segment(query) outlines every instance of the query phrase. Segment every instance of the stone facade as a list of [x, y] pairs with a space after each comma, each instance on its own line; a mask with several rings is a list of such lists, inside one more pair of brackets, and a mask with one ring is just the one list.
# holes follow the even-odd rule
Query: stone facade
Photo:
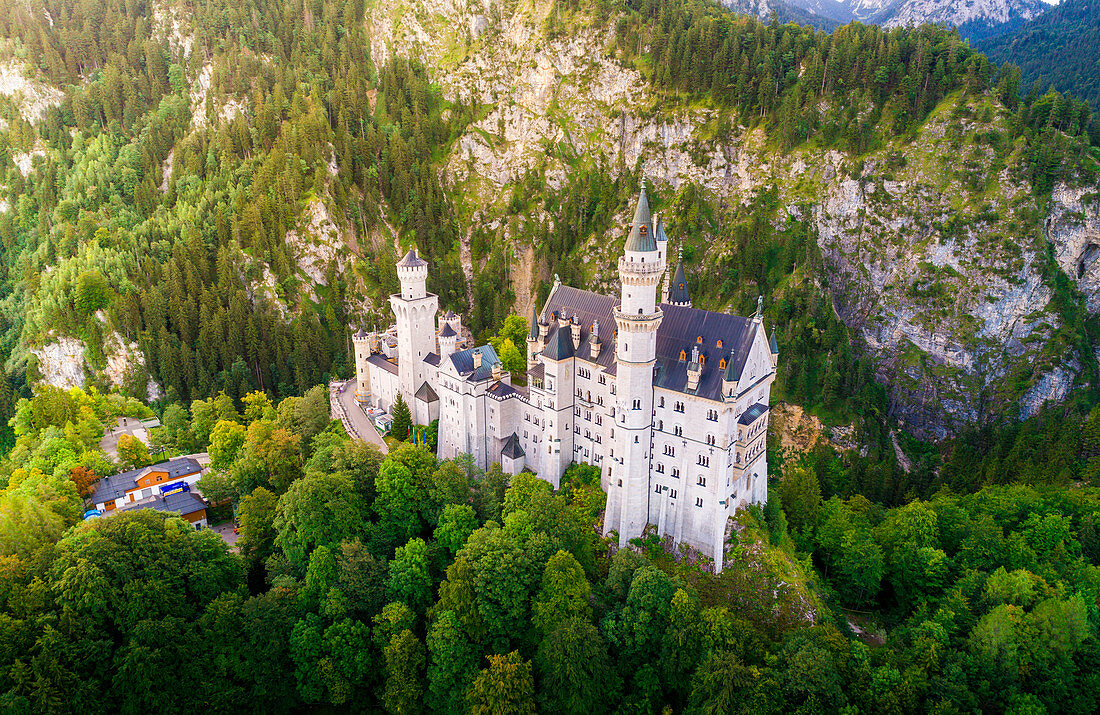
[[356, 396], [361, 403], [389, 409], [400, 392], [419, 423], [439, 418], [438, 457], [444, 459], [469, 453], [483, 469], [496, 462], [512, 475], [528, 468], [557, 488], [565, 469], [573, 462], [597, 465], [608, 496], [604, 531], [617, 533], [621, 545], [642, 534], [647, 525], [712, 557], [721, 571], [726, 520], [738, 508], [767, 501], [766, 433], [778, 350], [764, 329], [761, 313], [747, 318], [692, 309], [680, 262], [669, 287], [666, 237], [661, 219], [652, 218], [643, 186], [619, 267], [621, 294], [615, 298], [556, 284], [541, 311], [534, 312], [527, 342], [528, 386], [516, 386], [491, 346], [466, 347], [458, 344], [462, 321], [452, 313], [437, 318], [438, 298], [426, 291], [427, 263], [412, 250], [397, 264], [402, 291], [390, 297], [397, 325], [385, 333], [360, 332], [354, 337], [357, 373]]

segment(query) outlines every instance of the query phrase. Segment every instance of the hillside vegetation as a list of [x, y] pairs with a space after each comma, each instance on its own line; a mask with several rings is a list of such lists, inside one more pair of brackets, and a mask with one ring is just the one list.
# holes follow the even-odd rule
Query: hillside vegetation
[[1010, 33], [978, 43], [977, 47], [999, 63], [1013, 63], [1021, 67], [1025, 88], [1037, 82], [1039, 92], [1050, 85], [1062, 92], [1070, 93], [1090, 103], [1094, 111], [1100, 108], [1100, 79], [1096, 70], [1097, 43], [1100, 39], [1100, 5], [1094, 0], [1065, 0], [1055, 8]]

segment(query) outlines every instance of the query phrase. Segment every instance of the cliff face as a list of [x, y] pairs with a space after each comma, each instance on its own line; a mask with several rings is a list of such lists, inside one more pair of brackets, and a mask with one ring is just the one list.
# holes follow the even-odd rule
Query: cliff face
[[[555, 20], [550, 2], [520, 3], [497, 0], [419, 0], [374, 6], [367, 18], [376, 63], [393, 55], [419, 57], [448, 98], [481, 105], [486, 111], [452, 146], [444, 170], [444, 179], [463, 200], [467, 222], [482, 222], [506, 241], [502, 224], [488, 223], [501, 214], [513, 185], [530, 170], [541, 167], [551, 187], [568, 182], [567, 156], [604, 156], [610, 172], [641, 165], [658, 190], [675, 190], [687, 181], [704, 187], [714, 201], [748, 203], [763, 188], [776, 185], [787, 215], [813, 224], [827, 268], [822, 280], [839, 317], [862, 334], [878, 364], [879, 378], [891, 388], [894, 416], [915, 434], [939, 438], [982, 418], [997, 401], [1014, 400], [1023, 415], [1031, 414], [1047, 399], [1063, 399], [1078, 378], [1084, 356], [1060, 352], [1054, 338], [1061, 323], [1044, 270], [1047, 241], [1053, 245], [1057, 263], [1089, 298], [1089, 310], [1100, 310], [1100, 216], [1087, 199], [1097, 188], [1055, 190], [1045, 224], [1030, 187], [1017, 170], [1018, 155], [1000, 161], [981, 138], [1005, 128], [1007, 113], [991, 98], [960, 105], [956, 96], [947, 99], [910, 143], [896, 142], [860, 158], [806, 146], [781, 154], [761, 131], [740, 127], [716, 136], [713, 109], [659, 104], [641, 75], [607, 55], [611, 31], [572, 26], [568, 32], [547, 33]], [[594, 237], [583, 258], [592, 287], [614, 290], [614, 235]], [[704, 265], [730, 248], [719, 235], [705, 249]], [[533, 278], [513, 275], [519, 303], [525, 310], [531, 297], [518, 294]]]

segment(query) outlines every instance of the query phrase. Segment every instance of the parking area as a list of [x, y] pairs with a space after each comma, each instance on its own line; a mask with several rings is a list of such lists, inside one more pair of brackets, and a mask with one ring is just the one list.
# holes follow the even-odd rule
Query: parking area
[[239, 538], [238, 534], [234, 532], [234, 522], [230, 520], [211, 527], [227, 544], [232, 549], [236, 549], [236, 544]]

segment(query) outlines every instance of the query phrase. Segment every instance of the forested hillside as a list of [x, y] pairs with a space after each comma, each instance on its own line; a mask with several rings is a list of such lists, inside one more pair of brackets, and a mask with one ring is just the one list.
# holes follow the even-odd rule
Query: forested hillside
[[1100, 40], [1100, 4], [1094, 0], [1064, 0], [1058, 7], [1024, 25], [1013, 32], [978, 43], [977, 47], [999, 63], [1012, 62], [1021, 67], [1025, 88], [1039, 82], [1039, 92], [1051, 85], [1060, 91], [1070, 93], [1090, 103], [1094, 110], [1100, 109], [1100, 76], [1096, 70], [1097, 44]]
[[[1022, 484], [991, 485], [965, 495], [946, 491], [890, 509], [861, 496], [839, 497], [833, 487], [850, 479], [849, 469], [835, 458], [790, 460], [765, 509], [740, 512], [732, 529], [723, 574], [715, 576], [687, 557], [678, 563], [653, 536], [618, 551], [597, 536], [604, 499], [596, 467], [571, 467], [557, 492], [529, 472], [510, 479], [496, 466], [484, 473], [467, 460], [440, 463], [421, 448], [403, 444], [385, 457], [329, 422], [324, 389], [276, 402], [259, 393], [172, 406], [155, 441], [169, 450], [208, 448], [214, 467], [198, 484], [211, 499], [234, 499], [242, 529], [235, 553], [214, 533], [147, 509], [79, 523], [79, 488], [67, 471], [66, 450], [91, 437], [102, 418], [141, 409], [132, 402], [91, 392], [45, 389], [18, 407], [19, 463], [0, 499], [0, 707], [6, 712], [303, 712], [309, 710], [482, 713], [703, 712], [711, 713], [1007, 711], [1095, 712], [1100, 685], [1097, 622], [1100, 493], [1095, 487], [1054, 490]], [[1099, 413], [1083, 429], [1090, 450], [1100, 445]]]
[[[5, 156], [1, 171], [6, 394], [23, 393], [35, 380], [120, 386], [135, 395], [188, 400], [224, 391], [237, 398], [254, 388], [289, 395], [331, 375], [348, 375], [348, 334], [359, 326], [385, 322], [395, 256], [415, 242], [429, 259], [444, 307], [464, 312], [475, 333], [489, 334], [512, 309], [524, 314], [558, 272], [567, 282], [612, 290], [608, 254], [644, 170], [695, 275], [718, 265], [722, 279], [696, 286], [703, 306], [744, 311], [763, 293], [787, 355], [781, 392], [834, 409], [876, 383], [886, 385], [886, 409], [916, 434], [940, 439], [968, 426], [1029, 414], [1095, 379], [1094, 342], [1086, 328], [1100, 276], [1082, 237], [1100, 225], [1089, 196], [1096, 179], [1087, 108], [1054, 93], [1016, 101], [1017, 75], [999, 71], [943, 29], [890, 30], [851, 24], [832, 34], [738, 17], [702, 0], [558, 1], [451, 5], [438, 15], [415, 3], [309, 2], [91, 3], [52, 0], [33, 13], [29, 5], [4, 6], [5, 71], [21, 74], [22, 88], [3, 99]], [[824, 333], [809, 328], [836, 319], [845, 324]], [[1085, 296], [1056, 280], [1059, 266]]]

